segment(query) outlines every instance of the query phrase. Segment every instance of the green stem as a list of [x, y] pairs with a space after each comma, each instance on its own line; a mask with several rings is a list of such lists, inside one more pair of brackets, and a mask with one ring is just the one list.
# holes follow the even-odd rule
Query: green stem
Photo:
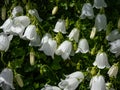
[[4, 52], [1, 52], [1, 61], [5, 66], [6, 64], [3, 59]]

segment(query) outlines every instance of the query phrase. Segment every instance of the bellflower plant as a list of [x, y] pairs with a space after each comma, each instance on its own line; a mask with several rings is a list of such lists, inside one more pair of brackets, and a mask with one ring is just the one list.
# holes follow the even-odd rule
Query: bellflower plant
[[[6, 68], [4, 69], [3, 69], [0, 75], [0, 79], [1, 87], [6, 88], [7, 88], [11, 87], [9, 88], [14, 89], [13, 82], [13, 73], [11, 69]], [[2, 85], [3, 85], [3, 86], [2, 87]], [[9, 90], [10, 89], [8, 89], [8, 90]]]
[[81, 52], [81, 53], [85, 53], [89, 52], [89, 45], [87, 39], [83, 38], [84, 39], [80, 39], [78, 46], [78, 50], [77, 48], [76, 53]]
[[21, 6], [17, 6], [13, 8], [12, 12], [12, 16], [15, 17], [19, 15], [22, 15], [23, 13], [23, 8]]
[[93, 77], [92, 78], [90, 81], [90, 90], [106, 90], [104, 77], [101, 75], [97, 75]]
[[107, 5], [105, 1], [103, 0], [94, 0], [94, 5], [92, 6], [98, 9], [105, 7], [107, 7]]
[[95, 19], [95, 26], [98, 31], [101, 31], [106, 29], [107, 22], [107, 18], [106, 18], [105, 14], [98, 14]]
[[60, 18], [57, 22], [53, 31], [56, 32], [60, 32], [64, 34], [66, 34], [66, 32], [65, 21], [61, 19]]
[[65, 41], [61, 43], [61, 44], [56, 51], [57, 56], [58, 55], [62, 55], [61, 56], [64, 60], [69, 59], [70, 59], [69, 56], [72, 50], [72, 43], [70, 41], [66, 40]]
[[108, 58], [106, 53], [104, 52], [98, 52], [97, 54], [94, 62], [93, 65], [98, 67], [100, 69], [104, 69], [105, 67], [109, 68], [110, 66], [108, 62]]
[[93, 19], [94, 18], [94, 14], [92, 5], [89, 3], [85, 3], [82, 8], [82, 12], [80, 16], [81, 19], [85, 19], [87, 17], [89, 19]]
[[76, 40], [74, 41], [78, 42], [79, 36], [79, 30], [76, 28], [74, 28], [70, 33], [68, 36], [70, 40]]

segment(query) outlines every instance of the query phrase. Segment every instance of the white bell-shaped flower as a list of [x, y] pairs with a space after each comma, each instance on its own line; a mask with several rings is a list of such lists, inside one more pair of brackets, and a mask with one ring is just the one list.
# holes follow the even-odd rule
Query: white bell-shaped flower
[[61, 83], [60, 81], [58, 85], [61, 89], [66, 90], [76, 90], [76, 89], [78, 86], [80, 82], [75, 78], [68, 78], [70, 79], [61, 80]]
[[[2, 84], [6, 85], [4, 86], [3, 87], [6, 88], [9, 86], [10, 86], [10, 88], [14, 89], [13, 82], [13, 73], [11, 69], [6, 68], [4, 69], [3, 69], [0, 75], [0, 82], [4, 82]], [[0, 86], [2, 87], [2, 85]]]
[[40, 90], [61, 90], [59, 87], [55, 86], [47, 85], [47, 84], [44, 86], [45, 87]]
[[22, 15], [23, 13], [23, 8], [21, 6], [17, 6], [13, 8], [12, 12], [12, 16], [15, 17], [19, 15]]
[[105, 1], [103, 0], [94, 0], [94, 5], [92, 6], [98, 9], [105, 7], [107, 7], [107, 5]]
[[108, 41], [114, 41], [118, 39], [120, 39], [120, 34], [118, 29], [116, 29], [114, 30], [107, 35], [106, 38]]
[[61, 19], [59, 19], [56, 24], [54, 30], [54, 32], [62, 32], [60, 33], [66, 34], [66, 32], [65, 21]]
[[115, 77], [116, 78], [118, 71], [118, 64], [115, 64], [113, 65], [112, 66], [109, 70], [108, 73], [109, 77]]
[[116, 40], [112, 42], [110, 42], [111, 48], [110, 46], [110, 51], [111, 53], [115, 53], [115, 55], [117, 58], [120, 54], [120, 39], [119, 39], [117, 40]]
[[109, 68], [110, 66], [108, 62], [108, 58], [106, 53], [104, 52], [98, 52], [97, 54], [94, 62], [93, 65], [98, 67], [100, 69], [104, 69], [105, 67]]
[[38, 19], [39, 22], [42, 22], [42, 20], [39, 15], [37, 10], [36, 9], [32, 9], [28, 11], [29, 13], [30, 14], [34, 16]]
[[10, 18], [8, 18], [3, 24], [0, 28], [1, 30], [2, 28], [4, 33], [8, 33], [8, 35], [11, 31], [11, 29], [10, 29], [13, 24], [13, 20]]
[[6, 34], [2, 33], [0, 33], [0, 51], [7, 51], [9, 49], [10, 41], [11, 41], [13, 36], [12, 35], [8, 36]]
[[19, 35], [21, 37], [23, 34], [25, 28], [30, 24], [30, 20], [29, 17], [25, 16], [18, 16], [20, 17], [15, 17], [13, 20], [13, 25], [11, 27], [11, 33], [15, 35]]
[[78, 71], [77, 71], [75, 72], [74, 72], [68, 75], [64, 75], [66, 76], [66, 79], [73, 78], [79, 79], [77, 80], [80, 82], [82, 82], [84, 78], [84, 74], [82, 72]]
[[76, 28], [74, 28], [70, 33], [68, 36], [70, 40], [75, 40], [77, 43], [79, 38], [79, 33], [80, 31]]
[[98, 14], [95, 19], [95, 26], [99, 32], [100, 31], [105, 30], [107, 25], [107, 19], [105, 15], [106, 14]]
[[94, 18], [94, 14], [92, 5], [89, 3], [85, 3], [82, 8], [82, 12], [80, 16], [81, 19], [85, 19], [87, 17], [89, 19], [93, 19]]
[[24, 39], [31, 40], [35, 40], [36, 36], [37, 36], [36, 27], [35, 25], [28, 25], [23, 36], [21, 37]]
[[44, 52], [46, 55], [51, 56], [54, 60], [54, 54], [56, 50], [57, 46], [57, 42], [51, 38], [49, 38], [47, 42], [43, 44], [39, 50]]
[[90, 81], [90, 90], [106, 90], [105, 81], [103, 76], [101, 75], [97, 75], [93, 77], [92, 78]]
[[69, 41], [66, 40], [62, 43], [61, 44], [56, 51], [57, 56], [58, 55], [62, 55], [61, 56], [64, 60], [69, 59], [70, 59], [69, 56], [72, 50], [72, 43]]
[[80, 40], [78, 46], [78, 50], [77, 48], [76, 53], [81, 52], [81, 53], [85, 53], [89, 52], [89, 45], [87, 39], [84, 38]]

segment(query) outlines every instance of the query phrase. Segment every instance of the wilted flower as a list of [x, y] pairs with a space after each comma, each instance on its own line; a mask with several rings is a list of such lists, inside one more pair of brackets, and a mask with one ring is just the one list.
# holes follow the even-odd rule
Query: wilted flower
[[68, 78], [70, 79], [61, 80], [61, 83], [60, 81], [58, 85], [61, 89], [66, 90], [76, 90], [76, 89], [78, 86], [80, 82], [75, 78]]
[[106, 14], [98, 14], [95, 19], [95, 26], [98, 31], [105, 30], [106, 28], [107, 23], [107, 19], [105, 15]]
[[30, 14], [34, 16], [38, 19], [39, 22], [42, 22], [42, 20], [39, 15], [37, 10], [36, 9], [32, 9], [28, 11], [29, 13]]
[[[14, 89], [13, 82], [13, 73], [11, 69], [6, 68], [4, 69], [3, 69], [0, 75], [0, 79], [1, 87], [3, 87], [3, 90], [9, 90], [11, 88]], [[5, 88], [9, 88], [9, 89], [5, 89]]]
[[94, 62], [93, 65], [98, 67], [100, 69], [104, 69], [105, 67], [109, 68], [110, 66], [108, 62], [108, 58], [106, 53], [104, 52], [98, 52], [97, 54]]
[[76, 40], [74, 41], [78, 42], [79, 36], [79, 30], [76, 28], [74, 28], [70, 33], [68, 36], [70, 40]]
[[96, 31], [96, 27], [93, 27], [90, 35], [90, 39], [93, 39], [95, 37]]
[[56, 51], [57, 56], [58, 55], [61, 55], [64, 60], [69, 59], [69, 56], [72, 50], [72, 43], [71, 42], [66, 40], [67, 41], [65, 41], [60, 45]]
[[35, 25], [28, 25], [23, 36], [22, 37], [23, 39], [34, 40], [36, 37], [37, 36], [36, 27]]
[[118, 64], [115, 64], [113, 65], [112, 66], [109, 70], [108, 73], [109, 77], [115, 77], [116, 78], [118, 71]]
[[106, 36], [106, 39], [109, 41], [114, 41], [118, 39], [120, 39], [120, 34], [118, 30], [119, 29], [116, 29], [114, 30]]
[[44, 86], [45, 87], [40, 90], [61, 90], [59, 87], [55, 86], [47, 85], [47, 84]]
[[11, 35], [7, 36], [6, 34], [2, 33], [0, 33], [0, 51], [7, 51], [9, 47], [10, 44], [10, 40], [11, 41], [13, 36]]
[[103, 0], [94, 0], [94, 5], [92, 6], [98, 9], [105, 7], [107, 7], [107, 5], [105, 1]]
[[85, 19], [87, 16], [89, 19], [93, 19], [94, 15], [93, 8], [91, 4], [89, 3], [85, 3], [82, 8], [82, 12], [80, 17], [81, 19]]
[[25, 28], [30, 24], [30, 20], [29, 17], [25, 16], [18, 16], [20, 17], [15, 17], [13, 20], [13, 25], [11, 27], [11, 32], [9, 33], [13, 33], [11, 34], [22, 36]]
[[82, 39], [79, 41], [78, 48], [76, 51], [76, 53], [81, 52], [81, 53], [85, 53], [89, 52], [89, 45], [87, 39], [83, 38], [85, 39]]
[[49, 38], [47, 42], [43, 43], [40, 49], [39, 50], [44, 52], [46, 55], [51, 56], [54, 60], [54, 54], [56, 50], [57, 46], [57, 42], [51, 38]]
[[60, 33], [66, 34], [66, 32], [65, 21], [61, 19], [59, 19], [56, 24], [54, 30], [54, 32], [62, 32]]
[[73, 78], [79, 79], [77, 80], [80, 82], [82, 82], [84, 78], [84, 74], [82, 72], [78, 71], [77, 71], [75, 72], [74, 72], [68, 75], [64, 75], [66, 76], [66, 79]]
[[13, 8], [12, 12], [12, 16], [15, 17], [19, 15], [22, 15], [23, 13], [23, 8], [21, 6], [17, 6]]
[[97, 75], [93, 77], [92, 78], [90, 81], [90, 90], [106, 90], [104, 77], [101, 75]]
[[120, 39], [119, 39], [117, 40], [116, 40], [112, 42], [110, 42], [111, 48], [110, 46], [110, 51], [111, 53], [115, 53], [115, 54], [117, 58], [120, 54]]

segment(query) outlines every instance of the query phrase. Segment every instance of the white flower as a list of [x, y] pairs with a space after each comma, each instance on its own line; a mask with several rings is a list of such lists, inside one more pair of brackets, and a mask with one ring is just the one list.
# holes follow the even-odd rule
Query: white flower
[[38, 11], [36, 9], [32, 9], [28, 11], [29, 13], [30, 14], [36, 17], [37, 18], [39, 22], [42, 22], [42, 20], [39, 16]]
[[[14, 86], [13, 86], [13, 73], [11, 69], [6, 68], [2, 70], [1, 74], [0, 74], [0, 83], [2, 83], [3, 85], [5, 85], [5, 86], [3, 86], [5, 88], [5, 86], [10, 86], [10, 88], [14, 89]], [[2, 82], [3, 82], [3, 83]], [[2, 86], [2, 85], [1, 85]]]
[[24, 39], [31, 40], [35, 40], [36, 36], [37, 36], [36, 27], [35, 25], [28, 25], [23, 36], [21, 37]]
[[70, 59], [69, 56], [72, 50], [72, 43], [69, 41], [66, 40], [62, 43], [61, 44], [56, 51], [57, 56], [58, 55], [61, 55], [64, 60], [69, 59]]
[[8, 18], [3, 24], [0, 28], [1, 29], [3, 29], [4, 33], [10, 33], [11, 31], [10, 30], [12, 29], [10, 29], [13, 23], [13, 20], [10, 18]]
[[110, 51], [111, 53], [115, 53], [115, 54], [117, 58], [120, 54], [120, 39], [117, 40], [112, 42], [110, 42], [111, 48], [110, 46]]
[[61, 80], [61, 83], [60, 81], [58, 85], [61, 89], [66, 90], [76, 90], [76, 89], [78, 86], [80, 82], [75, 78], [68, 78], [70, 79]]
[[100, 69], [104, 69], [105, 67], [109, 68], [110, 66], [108, 62], [108, 58], [106, 53], [104, 52], [98, 52], [97, 54], [94, 62], [93, 65], [98, 67]]
[[90, 35], [90, 39], [93, 39], [95, 37], [96, 31], [96, 27], [93, 27]]
[[54, 32], [62, 32], [60, 33], [66, 34], [66, 32], [65, 21], [61, 19], [59, 19], [56, 24], [54, 30]]
[[85, 39], [82, 39], [79, 41], [78, 48], [76, 51], [76, 53], [81, 52], [81, 53], [85, 53], [89, 52], [89, 45], [87, 39], [83, 38]]
[[70, 33], [68, 36], [70, 40], [76, 40], [74, 41], [78, 42], [79, 36], [79, 30], [76, 28], [74, 28]]
[[90, 90], [106, 90], [105, 87], [105, 81], [103, 76], [101, 75], [97, 75], [93, 77], [92, 78], [90, 81]]
[[43, 43], [43, 44], [39, 50], [44, 52], [46, 55], [51, 56], [54, 60], [54, 54], [56, 50], [57, 46], [57, 42], [51, 38], [50, 37], [46, 43]]
[[105, 30], [106, 28], [107, 23], [107, 19], [105, 15], [106, 14], [98, 14], [95, 19], [95, 27], [96, 27], [98, 31]]
[[47, 84], [44, 86], [45, 87], [40, 90], [61, 90], [59, 87], [55, 86], [47, 85]]
[[7, 36], [6, 34], [2, 33], [0, 33], [0, 51], [7, 51], [9, 49], [10, 41], [11, 41], [13, 36], [11, 35]]
[[107, 5], [105, 1], [103, 0], [94, 0], [94, 5], [92, 6], [98, 9], [102, 8], [103, 7], [107, 7]]
[[82, 82], [84, 78], [84, 74], [82, 72], [78, 71], [77, 71], [75, 72], [74, 72], [68, 75], [64, 75], [66, 76], [66, 79], [73, 78], [79, 79], [77, 80], [80, 82]]
[[93, 8], [91, 4], [89, 3], [85, 3], [82, 8], [82, 12], [80, 16], [81, 19], [85, 19], [87, 16], [89, 19], [93, 19], [94, 15]]
[[114, 30], [106, 36], [106, 39], [109, 41], [114, 41], [118, 39], [120, 39], [120, 34], [118, 29], [116, 29]]
[[13, 25], [11, 27], [11, 33], [15, 35], [19, 35], [21, 37], [23, 34], [25, 28], [30, 24], [30, 20], [29, 17], [25, 16], [18, 16], [20, 17], [15, 17], [13, 20]]
[[112, 65], [113, 66], [109, 69], [108, 73], [109, 77], [115, 77], [116, 78], [118, 71], [118, 66], [119, 65], [116, 64]]
[[12, 12], [12, 16], [15, 17], [19, 15], [20, 13], [20, 15], [23, 14], [23, 8], [21, 6], [17, 6], [13, 8]]

